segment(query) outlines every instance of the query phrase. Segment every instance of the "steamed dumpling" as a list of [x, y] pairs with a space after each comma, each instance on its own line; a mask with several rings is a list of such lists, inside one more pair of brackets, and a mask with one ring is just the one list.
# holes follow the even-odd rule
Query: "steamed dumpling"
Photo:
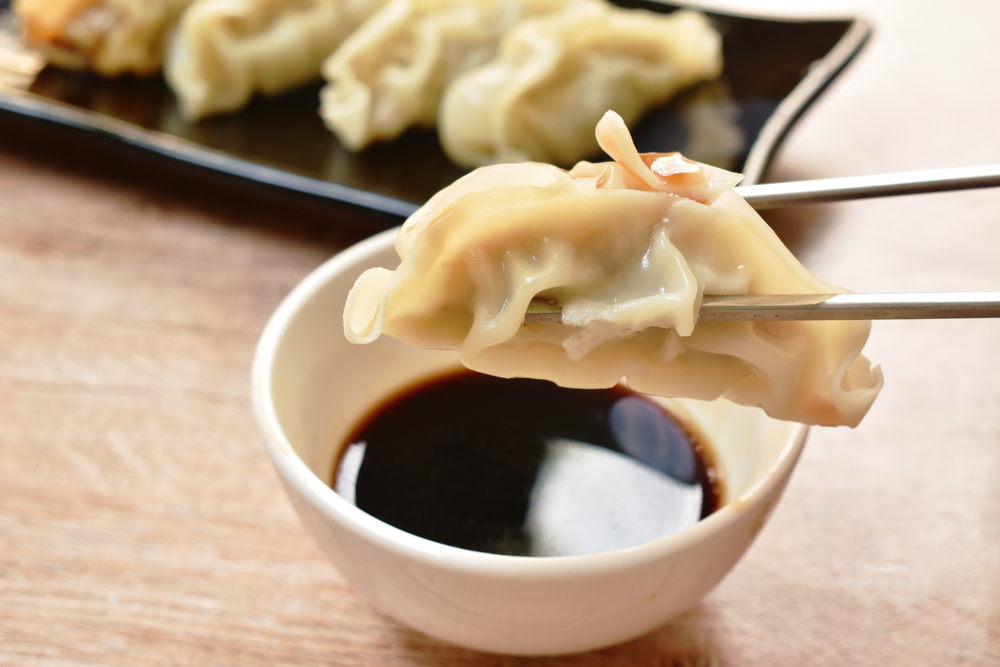
[[639, 10], [625, 10], [597, 1], [573, 4], [561, 13], [528, 19], [520, 23], [505, 36], [496, 59], [457, 78], [444, 93], [438, 126], [443, 148], [454, 162], [466, 166], [533, 160], [568, 166], [598, 151], [591, 129], [609, 107], [618, 110], [628, 124], [638, 119], [646, 110], [666, 102], [680, 90], [700, 80], [717, 77], [722, 68], [721, 39], [702, 13], [684, 10], [665, 15]]
[[255, 92], [271, 95], [280, 93], [319, 78], [322, 61], [380, 4], [380, 0], [196, 0], [185, 12], [170, 47], [164, 67], [165, 77], [178, 98], [182, 114], [191, 121], [207, 115], [238, 110], [246, 104]]
[[[395, 245], [402, 262], [396, 270], [373, 269], [363, 273], [349, 295], [344, 314], [345, 333], [352, 342], [366, 343], [384, 333], [416, 346], [459, 350], [461, 363], [474, 370], [504, 377], [536, 377], [571, 387], [593, 388], [613, 386], [624, 376], [635, 391], [708, 400], [723, 396], [740, 403], [760, 406], [776, 418], [826, 425], [857, 425], [882, 386], [882, 375], [860, 353], [870, 330], [869, 321], [696, 322], [702, 295], [831, 293], [844, 291], [817, 279], [798, 262], [751, 207], [732, 190], [740, 176], [688, 161], [677, 154], [638, 154], [620, 117], [610, 112], [598, 127], [598, 140], [615, 162], [581, 163], [569, 172], [544, 164], [504, 164], [479, 169], [440, 192], [403, 224]], [[535, 295], [563, 303], [563, 323], [523, 324], [524, 312]]]
[[372, 16], [333, 53], [323, 66], [323, 75], [329, 83], [321, 93], [321, 114], [326, 124], [348, 148], [358, 151], [373, 141], [393, 139], [411, 126], [432, 127], [437, 119], [439, 102], [446, 85], [461, 73], [494, 57], [502, 34], [524, 16], [554, 11], [569, 4], [569, 0], [393, 0]]
[[159, 72], [170, 33], [178, 17], [191, 0], [14, 0], [13, 7], [20, 20], [28, 45], [36, 49], [52, 64], [67, 69], [88, 69], [105, 76], [117, 76], [123, 74], [149, 75]]

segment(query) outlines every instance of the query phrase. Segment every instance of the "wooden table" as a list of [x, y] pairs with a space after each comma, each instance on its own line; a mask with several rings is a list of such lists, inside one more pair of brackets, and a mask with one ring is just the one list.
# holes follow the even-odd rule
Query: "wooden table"
[[[996, 665], [1000, 664], [1000, 321], [877, 322], [865, 354], [883, 366], [887, 388], [858, 429], [815, 429], [782, 503], [750, 552], [725, 581], [690, 613], [631, 643], [580, 656], [531, 660], [484, 655], [441, 644], [396, 625], [359, 597], [321, 555], [290, 509], [254, 428], [248, 398], [249, 362], [264, 322], [287, 290], [331, 254], [388, 224], [357, 211], [257, 187], [7, 114], [0, 118], [0, 665], [117, 665]], [[769, 178], [773, 181], [1000, 162], [1000, 3], [958, 0], [942, 5], [881, 0], [866, 5], [878, 32], [868, 48], [793, 132]], [[767, 215], [803, 262], [823, 278], [862, 291], [997, 290], [1000, 286], [1000, 189], [800, 208]]]

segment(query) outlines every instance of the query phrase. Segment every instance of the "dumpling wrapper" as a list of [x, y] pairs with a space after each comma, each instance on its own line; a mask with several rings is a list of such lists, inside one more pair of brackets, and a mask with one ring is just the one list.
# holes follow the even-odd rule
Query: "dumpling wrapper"
[[591, 130], [608, 108], [616, 109], [629, 125], [649, 109], [665, 103], [682, 89], [698, 81], [717, 77], [722, 71], [721, 38], [702, 13], [683, 9], [668, 15], [614, 7], [604, 2], [578, 2], [555, 14], [525, 19], [504, 36], [497, 58], [458, 77], [444, 92], [438, 125], [443, 149], [454, 162], [471, 167], [504, 162], [538, 161], [568, 166], [597, 152], [598, 147]]
[[182, 113], [190, 121], [206, 116], [240, 110], [257, 91], [268, 96], [278, 94], [320, 78], [321, 63], [363, 20], [381, 4], [381, 0], [196, 0], [184, 13], [170, 46], [164, 66], [164, 75], [178, 99]]
[[[841, 293], [805, 270], [759, 216], [733, 189], [741, 176], [686, 160], [678, 154], [638, 154], [621, 118], [610, 111], [596, 128], [601, 147], [616, 161], [596, 164], [582, 162], [568, 172], [543, 164], [499, 165], [478, 169], [437, 194], [403, 224], [395, 245], [402, 262], [396, 270], [372, 269], [361, 275], [348, 297], [344, 314], [345, 334], [351, 342], [368, 343], [384, 333], [416, 346], [459, 350], [461, 363], [473, 370], [498, 376], [545, 378], [567, 387], [596, 388], [612, 386], [625, 377], [630, 388], [644, 393], [710, 400], [722, 396], [742, 404], [760, 406], [773, 417], [812, 424], [856, 426], [882, 387], [882, 373], [860, 354], [871, 328], [867, 321], [755, 322], [695, 322], [703, 295]], [[550, 297], [563, 305], [563, 323], [522, 324], [525, 311], [534, 296]]]
[[321, 114], [326, 124], [349, 149], [357, 151], [375, 141], [393, 139], [410, 127], [433, 127], [437, 120], [439, 103], [446, 85], [460, 74], [495, 57], [502, 34], [523, 17], [557, 10], [569, 4], [571, 0], [392, 0], [373, 15], [337, 48], [323, 65], [323, 76], [329, 83], [321, 92]]
[[193, 0], [15, 0], [12, 6], [22, 26], [27, 44], [38, 51], [53, 65], [66, 69], [85, 69], [110, 77], [128, 73], [142, 76], [154, 74], [160, 70], [170, 33], [182, 11]]

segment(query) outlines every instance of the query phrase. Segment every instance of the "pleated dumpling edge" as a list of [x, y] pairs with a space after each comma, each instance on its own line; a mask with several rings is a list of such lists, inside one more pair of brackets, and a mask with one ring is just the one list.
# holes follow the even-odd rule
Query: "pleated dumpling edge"
[[[440, 192], [405, 222], [395, 243], [402, 262], [395, 271], [368, 272], [351, 293], [345, 313], [345, 330], [349, 339], [366, 343], [383, 333], [420, 347], [458, 350], [462, 364], [474, 370], [503, 377], [536, 377], [570, 387], [595, 388], [612, 386], [624, 378], [637, 392], [711, 400], [721, 396], [742, 404], [760, 406], [773, 417], [813, 424], [854, 426], [864, 417], [882, 386], [882, 373], [860, 354], [870, 331], [869, 321], [696, 323], [703, 294], [796, 294], [844, 292], [808, 273], [751, 207], [733, 191], [740, 175], [688, 161], [677, 154], [638, 154], [620, 117], [609, 111], [597, 126], [598, 141], [615, 161], [579, 164], [569, 171], [537, 163], [511, 164], [480, 168]], [[536, 295], [563, 304], [563, 323], [523, 324], [525, 310]]]

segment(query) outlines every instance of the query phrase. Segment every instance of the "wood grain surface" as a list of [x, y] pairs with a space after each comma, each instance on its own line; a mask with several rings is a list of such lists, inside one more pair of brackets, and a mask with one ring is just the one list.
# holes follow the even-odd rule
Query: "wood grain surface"
[[[486, 655], [445, 645], [398, 626], [361, 599], [321, 555], [289, 507], [254, 428], [248, 397], [250, 358], [265, 321], [287, 291], [331, 254], [393, 223], [352, 209], [254, 186], [3, 112], [0, 116], [0, 666], [293, 665], [1000, 665], [1000, 321], [877, 322], [865, 353], [885, 370], [886, 389], [858, 429], [813, 429], [804, 455], [773, 518], [743, 561], [699, 606], [666, 626], [630, 643], [583, 655], [536, 659]], [[1000, 3], [959, 0], [943, 5], [882, 0], [864, 6], [877, 31], [867, 49], [793, 132], [768, 180], [839, 176], [1000, 162]], [[809, 268], [830, 282], [869, 292], [1000, 290], [1000, 191], [992, 190], [818, 206], [768, 213], [767, 218]]]

